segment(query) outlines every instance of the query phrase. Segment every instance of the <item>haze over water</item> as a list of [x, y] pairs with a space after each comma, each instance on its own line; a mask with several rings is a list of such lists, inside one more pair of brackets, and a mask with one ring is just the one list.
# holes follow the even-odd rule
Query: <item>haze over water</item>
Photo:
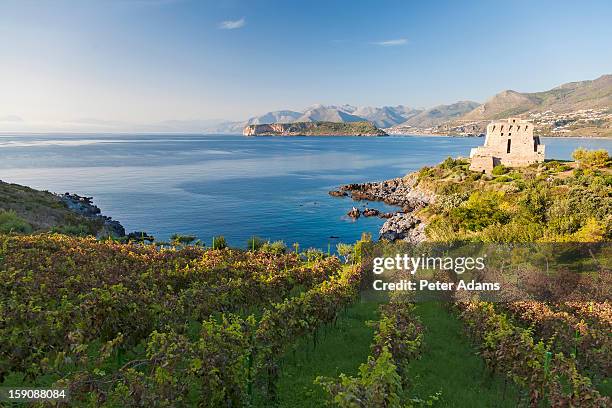
[[[0, 136], [0, 180], [59, 193], [70, 192], [93, 197], [103, 213], [121, 222], [128, 231], [145, 231], [164, 241], [173, 233], [194, 234], [210, 246], [212, 235], [224, 235], [230, 245], [244, 247], [248, 238], [255, 235], [272, 240], [283, 240], [289, 245], [298, 241], [301, 247], [327, 248], [328, 243], [355, 242], [364, 230], [376, 236], [384, 220], [374, 217], [353, 221], [344, 214], [354, 205], [362, 208], [367, 203], [330, 197], [326, 192], [346, 183], [375, 181], [398, 177], [427, 165], [434, 165], [449, 156], [468, 156], [470, 148], [483, 144], [483, 138], [404, 137], [365, 138], [361, 137], [287, 138], [204, 135], [6, 135]], [[559, 139], [543, 138], [547, 158], [568, 159], [576, 147], [612, 149], [612, 140], [590, 139]], [[369, 202], [368, 207], [391, 210], [389, 206]]]

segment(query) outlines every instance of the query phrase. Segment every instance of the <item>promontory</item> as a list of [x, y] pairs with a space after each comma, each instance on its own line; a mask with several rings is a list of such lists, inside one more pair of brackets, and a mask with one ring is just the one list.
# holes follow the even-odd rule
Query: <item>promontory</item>
[[373, 123], [365, 121], [349, 122], [344, 123], [334, 122], [303, 122], [262, 124], [248, 125], [243, 129], [243, 135], [248, 136], [386, 136], [387, 134], [382, 130], [376, 127]]

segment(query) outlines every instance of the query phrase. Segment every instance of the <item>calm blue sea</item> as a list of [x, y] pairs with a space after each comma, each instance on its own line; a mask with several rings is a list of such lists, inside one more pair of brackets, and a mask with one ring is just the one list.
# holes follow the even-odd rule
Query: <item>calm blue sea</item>
[[[484, 143], [481, 138], [403, 137], [368, 138], [350, 137], [310, 138], [302, 137], [286, 138], [203, 135], [2, 135], [0, 139], [0, 179], [58, 193], [69, 192], [92, 196], [104, 213], [120, 221], [128, 231], [147, 231], [163, 241], [173, 233], [194, 234], [210, 245], [212, 235], [224, 235], [231, 245], [244, 247], [248, 238], [253, 235], [273, 240], [284, 240], [288, 245], [298, 241], [302, 247], [327, 248], [328, 243], [355, 242], [364, 230], [376, 234], [383, 221], [377, 218], [362, 218], [355, 222], [344, 216], [353, 204], [363, 208], [365, 203], [354, 204], [350, 199], [331, 198], [327, 193], [341, 184], [379, 180], [401, 176], [422, 166], [435, 164], [448, 156], [468, 155], [470, 148]], [[612, 141], [587, 139], [545, 139], [547, 158], [569, 159], [572, 151], [579, 146], [612, 150]], [[370, 204], [373, 208], [385, 208], [384, 204]]]

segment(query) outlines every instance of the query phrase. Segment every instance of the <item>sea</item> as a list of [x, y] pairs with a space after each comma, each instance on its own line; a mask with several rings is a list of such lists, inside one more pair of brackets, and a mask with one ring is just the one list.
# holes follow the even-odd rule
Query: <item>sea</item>
[[[175, 233], [195, 235], [207, 245], [211, 244], [213, 236], [223, 235], [231, 246], [246, 247], [248, 238], [255, 236], [271, 241], [282, 240], [289, 246], [299, 242], [300, 248], [333, 249], [340, 242], [352, 243], [359, 239], [363, 231], [376, 237], [383, 220], [376, 217], [352, 219], [345, 215], [352, 206], [390, 211], [395, 209], [382, 203], [355, 202], [348, 198], [333, 198], [327, 192], [344, 184], [383, 180], [402, 176], [425, 166], [431, 166], [450, 156], [468, 156], [471, 148], [483, 144], [484, 138], [462, 138], [417, 136], [357, 137], [246, 137], [238, 135], [56, 134], [0, 135], [0, 180], [58, 193], [70, 192], [92, 197], [103, 213], [121, 222], [128, 231], [145, 231], [163, 242]], [[547, 158], [570, 159], [572, 151], [579, 147], [612, 150], [612, 139], [543, 138]]]

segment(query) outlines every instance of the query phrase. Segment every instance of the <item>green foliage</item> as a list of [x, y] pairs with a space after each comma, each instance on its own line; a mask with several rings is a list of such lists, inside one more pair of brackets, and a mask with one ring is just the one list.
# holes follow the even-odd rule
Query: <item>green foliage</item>
[[361, 260], [364, 255], [364, 247], [372, 242], [372, 237], [371, 233], [369, 233], [363, 232], [360, 240], [355, 243], [354, 248], [354, 257], [355, 257], [354, 261], [357, 262], [361, 262]]
[[610, 159], [608, 151], [604, 149], [596, 150], [589, 150], [582, 148], [577, 148], [572, 154], [573, 159], [577, 161], [581, 168], [602, 168], [610, 166]]
[[212, 248], [215, 249], [223, 249], [227, 248], [227, 243], [225, 238], [223, 237], [225, 236], [214, 236], [212, 240]]
[[351, 261], [354, 249], [353, 245], [348, 244], [344, 243], [338, 243], [336, 247], [336, 250], [340, 256], [344, 259], [344, 263], [346, 264], [350, 262]]
[[272, 242], [265, 242], [261, 247], [261, 251], [267, 253], [276, 254], [278, 255], [286, 253], [288, 248], [284, 241], [280, 240]]
[[367, 363], [362, 364], [359, 368], [359, 376], [355, 378], [341, 374], [339, 379], [328, 379], [321, 377], [317, 378], [316, 383], [324, 387], [331, 397], [332, 405], [342, 408], [377, 407], [402, 408], [400, 397], [403, 391], [400, 377], [393, 362], [391, 353], [385, 348], [377, 358], [370, 356]]
[[410, 361], [419, 357], [423, 338], [423, 329], [418, 318], [414, 316], [414, 306], [398, 298], [393, 298], [389, 304], [381, 306], [382, 316], [371, 348], [372, 352], [367, 362], [359, 366], [359, 377], [349, 377], [342, 373], [338, 379], [318, 377], [315, 382], [320, 385], [327, 391], [331, 404], [340, 407], [406, 407], [401, 400], [404, 393], [403, 389], [404, 385], [409, 385], [407, 366]]
[[497, 176], [503, 175], [509, 172], [509, 169], [506, 167], [500, 164], [500, 165], [495, 166], [492, 171], [492, 175]]
[[250, 250], [258, 250], [263, 247], [266, 243], [267, 241], [262, 238], [255, 236], [253, 236], [247, 240], [247, 249]]
[[450, 217], [453, 224], [458, 228], [468, 231], [477, 232], [492, 224], [503, 224], [508, 222], [510, 218], [509, 214], [500, 208], [502, 194], [495, 192], [482, 192], [476, 191], [470, 195], [469, 199], [460, 206], [452, 209], [450, 212]]
[[469, 166], [469, 161], [464, 159], [453, 159], [452, 157], [448, 157], [438, 166], [443, 169], [450, 170], [457, 168], [460, 168], [464, 170]]
[[0, 210], [0, 233], [32, 233], [32, 226], [19, 216], [12, 210], [6, 211]]
[[176, 233], [171, 236], [171, 244], [177, 246], [186, 246], [195, 243], [197, 239], [197, 237], [193, 235], [185, 235]]
[[[115, 241], [42, 234], [38, 235], [0, 235], [0, 306], [2, 323], [0, 329], [0, 380], [9, 376], [23, 386], [36, 384], [50, 386], [58, 380], [71, 389], [71, 398], [75, 405], [101, 406], [108, 401], [109, 406], [161, 406], [192, 405], [237, 406], [248, 404], [246, 388], [253, 381], [255, 370], [264, 370], [272, 366], [255, 364], [256, 356], [252, 354], [255, 331], [266, 341], [257, 345], [258, 360], [274, 364], [281, 355], [278, 348], [270, 355], [266, 345], [280, 344], [286, 348], [299, 334], [315, 332], [319, 325], [334, 320], [339, 310], [354, 299], [359, 270], [343, 272], [337, 257], [330, 257], [305, 265], [296, 254], [275, 254], [227, 249], [209, 250], [195, 246], [161, 249], [151, 245], [122, 244]], [[246, 314], [252, 308], [271, 312], [255, 329], [250, 319], [240, 319], [228, 313]], [[288, 332], [286, 326], [289, 321], [295, 321], [294, 331]], [[304, 316], [308, 316], [308, 327], [302, 324]], [[259, 379], [266, 371], [258, 371]]]
[[92, 235], [91, 230], [89, 226], [84, 224], [80, 224], [76, 225], [64, 225], [51, 228], [51, 232], [59, 233], [69, 235], [84, 237], [88, 235]]

